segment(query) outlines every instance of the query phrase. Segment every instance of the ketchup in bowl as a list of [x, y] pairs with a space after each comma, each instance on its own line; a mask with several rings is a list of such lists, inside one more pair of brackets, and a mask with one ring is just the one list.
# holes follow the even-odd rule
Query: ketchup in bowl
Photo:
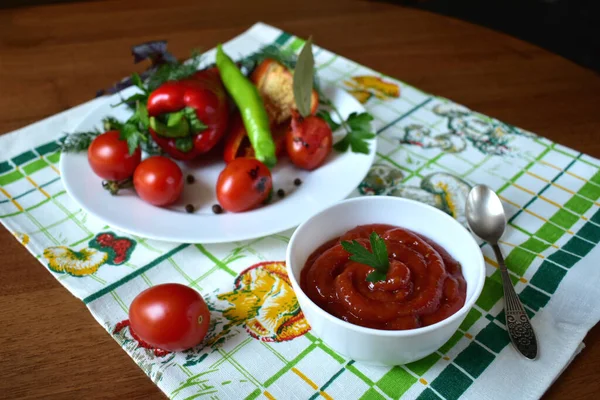
[[[409, 230], [385, 224], [372, 224], [359, 226], [324, 244], [311, 254], [302, 270], [300, 286], [306, 295], [321, 308], [340, 319], [364, 327], [387, 330], [406, 330], [431, 325], [447, 318], [457, 312], [466, 302], [466, 283], [462, 273], [461, 265], [436, 243]], [[388, 253], [389, 267], [384, 280], [370, 282], [366, 278], [375, 268], [349, 259], [351, 255], [342, 246], [342, 242], [355, 240], [368, 250], [372, 250], [369, 239], [373, 231], [383, 239]]]

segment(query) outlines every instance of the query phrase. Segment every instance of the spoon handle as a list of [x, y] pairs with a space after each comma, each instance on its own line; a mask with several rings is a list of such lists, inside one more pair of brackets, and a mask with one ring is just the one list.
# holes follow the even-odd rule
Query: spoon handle
[[492, 245], [496, 257], [498, 262], [503, 284], [506, 324], [510, 338], [514, 347], [524, 356], [529, 359], [537, 358], [538, 348], [536, 336], [527, 314], [520, 300], [515, 291], [505, 264], [502, 254], [498, 245]]

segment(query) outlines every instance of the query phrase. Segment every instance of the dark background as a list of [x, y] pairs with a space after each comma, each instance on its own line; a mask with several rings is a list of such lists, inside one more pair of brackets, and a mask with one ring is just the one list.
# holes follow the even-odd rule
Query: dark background
[[[417, 8], [467, 21], [499, 31], [529, 42], [562, 56], [578, 64], [600, 73], [600, 0], [364, 0], [368, 1], [383, 1], [404, 6]], [[31, 5], [72, 2], [85, 0], [0, 0], [0, 8], [22, 7]]]
[[493, 29], [532, 43], [596, 71], [600, 71], [600, 0], [436, 0], [408, 1], [389, 1], [387, 2], [401, 4], [457, 18]]

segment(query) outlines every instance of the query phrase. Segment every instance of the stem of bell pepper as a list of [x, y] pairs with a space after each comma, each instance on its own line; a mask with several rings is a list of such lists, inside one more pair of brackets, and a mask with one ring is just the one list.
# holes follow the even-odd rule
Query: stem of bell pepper
[[171, 138], [180, 138], [188, 136], [190, 133], [190, 128], [189, 124], [182, 114], [180, 118], [174, 117], [172, 118], [171, 116], [176, 114], [172, 114], [168, 119], [167, 124], [161, 122], [155, 117], [150, 117], [149, 122], [151, 127], [155, 132], [161, 136]]

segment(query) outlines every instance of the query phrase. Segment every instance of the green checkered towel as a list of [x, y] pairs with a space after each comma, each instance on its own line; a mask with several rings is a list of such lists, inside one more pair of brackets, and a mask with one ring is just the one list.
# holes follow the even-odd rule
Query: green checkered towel
[[[339, 356], [314, 336], [296, 304], [282, 262], [291, 231], [250, 241], [215, 245], [163, 243], [121, 233], [82, 211], [66, 194], [57, 166], [62, 133], [72, 131], [84, 117], [107, 99], [99, 98], [0, 138], [0, 220], [58, 281], [87, 305], [93, 315], [166, 395], [173, 398], [288, 398], [451, 399], [532, 399], [540, 397], [580, 349], [586, 332], [600, 319], [600, 270], [596, 265], [600, 255], [597, 244], [600, 240], [600, 161], [446, 100], [421, 91], [315, 46], [315, 56], [319, 78], [352, 93], [374, 116], [378, 137], [376, 162], [354, 195], [393, 195], [420, 200], [442, 209], [464, 223], [464, 201], [470, 185], [483, 182], [499, 193], [509, 217], [509, 226], [501, 244], [516, 290], [528, 310], [539, 338], [541, 355], [534, 363], [519, 357], [510, 345], [504, 324], [501, 280], [489, 245], [481, 243], [487, 263], [487, 277], [482, 295], [451, 340], [426, 359], [394, 368], [367, 366]], [[180, 353], [168, 353], [145, 347], [133, 338], [128, 327], [128, 308], [135, 296], [147, 287], [166, 282], [179, 282], [195, 288], [208, 300], [213, 322], [204, 347]], [[297, 51], [302, 47], [303, 40], [259, 23], [224, 46], [230, 54], [247, 55], [268, 43]]]

